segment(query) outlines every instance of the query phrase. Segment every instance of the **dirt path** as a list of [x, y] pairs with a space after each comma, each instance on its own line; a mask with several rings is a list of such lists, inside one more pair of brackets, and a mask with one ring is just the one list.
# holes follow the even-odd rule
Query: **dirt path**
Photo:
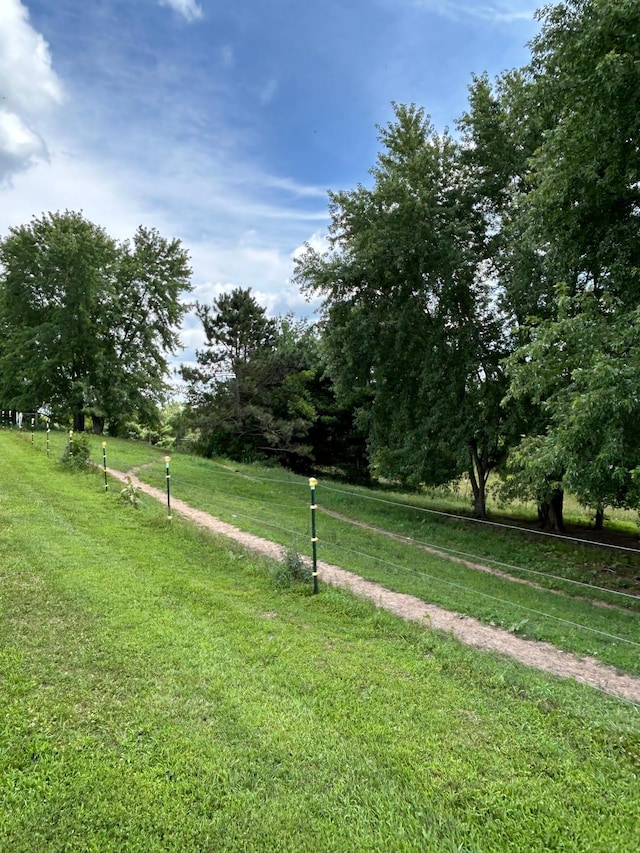
[[[485, 625], [471, 617], [442, 609], [409, 595], [388, 590], [380, 585], [366, 580], [351, 572], [330, 564], [318, 562], [319, 577], [326, 583], [344, 588], [407, 620], [417, 622], [450, 633], [461, 643], [509, 656], [525, 664], [559, 676], [571, 678], [605, 692], [640, 704], [640, 678], [622, 673], [589, 657], [579, 658], [547, 643], [522, 639], [502, 629]], [[241, 530], [185, 503], [172, 496], [171, 501], [172, 510], [199, 525], [216, 533], [232, 538], [247, 548], [276, 559], [281, 559], [285, 550], [282, 546]], [[127, 475], [145, 493], [162, 502], [166, 501], [166, 493], [142, 482], [132, 473], [126, 474], [108, 468], [109, 475], [122, 482], [126, 482]]]

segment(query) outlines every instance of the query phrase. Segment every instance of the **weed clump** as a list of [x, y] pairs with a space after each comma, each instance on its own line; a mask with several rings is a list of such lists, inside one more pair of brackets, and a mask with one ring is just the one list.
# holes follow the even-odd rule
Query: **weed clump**
[[140, 491], [140, 486], [133, 483], [131, 477], [127, 475], [126, 480], [126, 484], [120, 492], [120, 499], [126, 504], [137, 509], [141, 504]]
[[272, 579], [276, 588], [282, 589], [309, 583], [312, 579], [312, 571], [306, 564], [295, 547], [291, 547], [286, 551], [282, 561], [278, 563], [272, 572]]

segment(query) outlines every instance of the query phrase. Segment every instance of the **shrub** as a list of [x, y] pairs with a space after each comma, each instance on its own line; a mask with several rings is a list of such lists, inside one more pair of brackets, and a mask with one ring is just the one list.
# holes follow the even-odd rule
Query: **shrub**
[[285, 553], [283, 560], [277, 565], [272, 574], [272, 578], [276, 587], [281, 588], [286, 588], [296, 585], [309, 583], [312, 578], [312, 572], [297, 551], [295, 547], [290, 547]]
[[61, 458], [61, 463], [77, 471], [86, 471], [90, 457], [90, 444], [87, 436], [80, 433], [74, 434], [71, 440], [67, 442]]

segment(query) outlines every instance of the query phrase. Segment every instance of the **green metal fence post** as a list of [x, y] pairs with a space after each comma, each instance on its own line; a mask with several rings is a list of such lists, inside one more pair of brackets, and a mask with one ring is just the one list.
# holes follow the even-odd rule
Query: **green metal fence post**
[[104, 474], [104, 478], [105, 492], [109, 491], [108, 490], [107, 468], [106, 457], [106, 450], [107, 442], [103, 440], [102, 445], [103, 464]]
[[311, 519], [312, 536], [311, 540], [312, 544], [312, 560], [313, 568], [312, 572], [313, 580], [313, 595], [318, 593], [317, 546], [318, 538], [316, 534], [316, 516], [315, 491], [318, 481], [313, 477], [309, 478]]
[[169, 470], [170, 456], [165, 456], [166, 472], [166, 480], [167, 502], [168, 520], [171, 521], [172, 519], [171, 513], [170, 494], [170, 472]]

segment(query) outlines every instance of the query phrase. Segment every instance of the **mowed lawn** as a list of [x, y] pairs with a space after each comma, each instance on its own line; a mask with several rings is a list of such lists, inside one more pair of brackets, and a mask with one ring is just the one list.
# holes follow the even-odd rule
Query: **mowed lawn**
[[342, 592], [322, 587], [317, 597], [301, 587], [279, 589], [273, 582], [274, 565], [178, 520], [167, 522], [165, 508], [148, 500], [139, 511], [120, 502], [114, 484], [106, 495], [100, 473], [73, 474], [17, 436], [0, 432], [0, 851], [291, 851], [629, 851], [637, 848], [640, 807], [640, 709], [569, 682], [553, 679], [500, 658], [466, 649], [447, 637], [394, 618]]

